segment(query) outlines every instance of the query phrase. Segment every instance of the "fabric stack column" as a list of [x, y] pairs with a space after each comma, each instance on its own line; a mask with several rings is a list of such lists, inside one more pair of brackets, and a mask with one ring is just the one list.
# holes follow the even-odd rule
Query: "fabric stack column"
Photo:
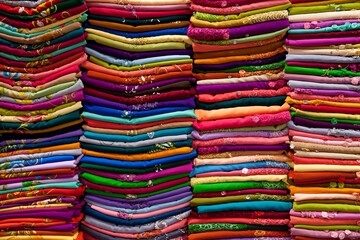
[[285, 155], [288, 148], [288, 130], [286, 123], [290, 120], [289, 105], [285, 103], [285, 97], [291, 91], [283, 77], [286, 53], [283, 47], [285, 35], [289, 26], [287, 9], [290, 5], [288, 0], [254, 1], [243, 0], [229, 1], [193, 0], [191, 7], [195, 12], [187, 35], [193, 40], [194, 62], [194, 75], [197, 80], [196, 117], [193, 147], [198, 150], [198, 156], [194, 161], [194, 169], [191, 175], [194, 197], [190, 204], [193, 208], [189, 222], [189, 239], [252, 239], [262, 237], [269, 239], [290, 239], [290, 234], [288, 230], [289, 212], [292, 206], [291, 199], [287, 189], [287, 174], [291, 165], [291, 159]]
[[0, 198], [1, 202], [0, 213], [0, 239], [60, 239], [64, 240], [83, 239], [82, 233], [79, 232], [79, 224], [82, 217], [81, 208], [84, 203], [80, 198], [85, 190], [79, 181], [77, 164], [81, 153], [79, 138], [82, 134], [80, 113], [83, 96], [83, 85], [79, 78], [81, 74], [79, 65], [87, 59], [84, 49], [86, 35], [81, 25], [86, 19], [86, 5], [82, 0], [14, 1], [0, 1], [0, 136], [0, 167]]
[[192, 195], [188, 174], [192, 171], [192, 161], [196, 154], [192, 147], [191, 133], [194, 129], [192, 125], [196, 118], [194, 111], [195, 80], [192, 76], [192, 57], [191, 42], [187, 35], [191, 12], [188, 0], [170, 0], [164, 5], [162, 0], [148, 1], [144, 0], [122, 1], [123, 6], [116, 1], [93, 1], [87, 1], [89, 9], [89, 21], [86, 27], [88, 44], [85, 51], [90, 57], [83, 67], [88, 70], [81, 75], [85, 85], [85, 96], [83, 117], [86, 123], [83, 127], [84, 135], [81, 139], [84, 156], [81, 160], [81, 180], [86, 186], [86, 203], [83, 227], [85, 239], [111, 240], [116, 239], [186, 239], [187, 219], [190, 214], [190, 202]]
[[285, 78], [292, 90], [287, 100], [291, 105], [292, 120], [289, 124], [291, 141], [290, 152], [294, 161], [294, 171], [289, 174], [295, 185], [290, 187], [294, 203], [291, 213], [292, 237], [299, 240], [316, 239], [360, 239], [360, 209], [358, 202], [360, 187], [359, 172], [360, 136], [359, 119], [360, 121], [359, 66], [360, 60], [358, 51], [360, 42], [358, 38], [360, 27], [359, 19], [360, 15], [360, 3], [356, 1], [308, 1], [292, 0], [293, 6], [289, 11], [290, 29], [287, 41], [288, 52]]

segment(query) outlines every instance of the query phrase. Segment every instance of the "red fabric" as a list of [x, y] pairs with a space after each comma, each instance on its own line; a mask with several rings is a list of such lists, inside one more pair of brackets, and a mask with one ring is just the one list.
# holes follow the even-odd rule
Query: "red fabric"
[[353, 37], [360, 36], [360, 30], [352, 30], [354, 31], [335, 32], [326, 33], [300, 34], [288, 34], [288, 39], [296, 40], [301, 39], [307, 39], [326, 38], [347, 37]]
[[5, 194], [0, 195], [0, 200], [4, 200], [16, 198], [31, 196], [44, 196], [48, 195], [55, 196], [72, 196], [79, 197], [84, 194], [85, 186], [81, 186], [75, 189], [68, 189], [52, 188], [37, 190], [20, 192], [16, 192]]
[[295, 164], [321, 164], [340, 165], [360, 165], [360, 162], [355, 160], [338, 160], [322, 158], [306, 158], [293, 156], [292, 159], [293, 159]]
[[186, 99], [190, 97], [195, 95], [195, 90], [196, 89], [192, 88], [189, 90], [178, 90], [152, 95], [146, 95], [133, 97], [129, 97], [117, 96], [107, 93], [102, 92], [91, 88], [85, 87], [84, 89], [84, 93], [90, 95], [100, 98], [106, 99], [111, 101], [118, 102], [129, 105], [138, 104], [140, 104], [152, 102], [169, 101], [173, 100]]
[[335, 113], [355, 114], [360, 114], [360, 108], [350, 108], [340, 107], [321, 105], [316, 106], [314, 105], [308, 105], [302, 104], [300, 105], [293, 105], [295, 108], [306, 111], [318, 112]]

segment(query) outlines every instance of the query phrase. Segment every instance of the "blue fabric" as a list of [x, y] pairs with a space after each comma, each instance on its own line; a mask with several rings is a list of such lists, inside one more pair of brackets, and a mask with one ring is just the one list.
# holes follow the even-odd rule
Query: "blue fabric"
[[257, 168], [275, 168], [290, 169], [290, 167], [287, 163], [272, 161], [261, 161], [257, 162], [241, 163], [236, 164], [220, 165], [206, 165], [195, 167], [191, 173], [190, 172], [190, 177], [194, 177], [197, 174], [209, 172], [219, 171], [228, 172], [236, 170], [240, 170], [244, 168], [252, 169]]
[[57, 156], [41, 158], [26, 160], [15, 161], [9, 162], [5, 162], [0, 164], [0, 169], [7, 169], [15, 167], [15, 168], [29, 166], [44, 164], [49, 163], [59, 162], [66, 161], [70, 161], [75, 160], [74, 156], [68, 155], [64, 155], [62, 156]]
[[184, 111], [189, 109], [189, 107], [169, 107], [154, 109], [146, 111], [132, 111], [122, 110], [111, 108], [95, 105], [85, 103], [83, 104], [84, 108], [84, 111], [102, 115], [112, 116], [124, 118], [136, 118], [150, 116], [166, 113], [169, 113], [177, 111]]
[[85, 136], [89, 138], [100, 140], [119, 142], [136, 142], [155, 138], [165, 136], [171, 136], [187, 134], [191, 134], [191, 132], [195, 130], [193, 127], [186, 127], [182, 128], [166, 129], [152, 132], [149, 132], [145, 134], [141, 134], [133, 136], [121, 135], [116, 135], [97, 133], [88, 131], [84, 131], [84, 136]]
[[116, 217], [109, 216], [92, 209], [88, 206], [85, 206], [84, 214], [89, 215], [98, 219], [116, 224], [127, 225], [129, 226], [146, 224], [149, 223], [154, 222], [161, 219], [167, 218], [171, 216], [177, 215], [186, 211], [190, 210], [190, 207], [180, 208], [182, 209], [175, 210], [162, 214], [147, 218], [137, 219], [131, 220], [127, 220]]
[[116, 35], [121, 36], [128, 38], [135, 38], [152, 37], [164, 35], [187, 35], [188, 27], [179, 28], [173, 29], [168, 29], [153, 31], [135, 33], [125, 32], [110, 29], [93, 25], [86, 23], [84, 27], [87, 28], [94, 29], [109, 33]]
[[199, 213], [215, 212], [228, 211], [267, 211], [288, 212], [290, 211], [292, 207], [292, 203], [290, 202], [274, 201], [250, 201], [248, 202], [236, 202], [221, 204], [212, 205], [204, 206], [198, 206], [197, 208]]
[[69, 144], [77, 142], [79, 142], [79, 137], [75, 136], [77, 137], [72, 137], [68, 138], [60, 139], [52, 141], [39, 143], [25, 144], [10, 145], [0, 148], [1, 152], [8, 152], [17, 150], [26, 149], [41, 148], [59, 145]]
[[88, 163], [108, 166], [126, 168], [143, 168], [155, 166], [157, 165], [171, 162], [184, 160], [191, 159], [195, 158], [197, 156], [197, 152], [195, 150], [190, 153], [184, 154], [180, 154], [168, 157], [150, 160], [134, 161], [126, 161], [109, 159], [105, 158], [101, 158], [88, 156], [85, 155], [80, 161], [80, 163]]

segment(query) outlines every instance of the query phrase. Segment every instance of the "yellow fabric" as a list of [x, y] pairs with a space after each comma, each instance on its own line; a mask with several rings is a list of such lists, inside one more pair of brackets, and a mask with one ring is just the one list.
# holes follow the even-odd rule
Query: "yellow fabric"
[[323, 118], [334, 118], [352, 120], [360, 120], [360, 115], [352, 114], [333, 113], [326, 113], [316, 112], [304, 111], [291, 107], [291, 110], [301, 115], [312, 117]]
[[[306, 105], [323, 105], [339, 107], [352, 108], [360, 108], [360, 103], [342, 102], [335, 102], [331, 101], [321, 100], [315, 99], [317, 100], [306, 100]], [[305, 104], [304, 101], [305, 100], [300, 100], [294, 99], [288, 96], [286, 99], [286, 102], [290, 104], [299, 104], [297, 105]]]
[[202, 184], [216, 183], [231, 182], [237, 182], [256, 181], [260, 181], [277, 182], [282, 181], [286, 183], [287, 183], [287, 175], [253, 175], [251, 176], [241, 176], [221, 177], [209, 177], [195, 178], [191, 178], [190, 182], [192, 186]]

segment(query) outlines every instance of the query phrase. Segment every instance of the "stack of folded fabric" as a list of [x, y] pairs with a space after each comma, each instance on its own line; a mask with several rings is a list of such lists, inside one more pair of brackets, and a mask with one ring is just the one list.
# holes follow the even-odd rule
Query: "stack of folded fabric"
[[81, 160], [81, 181], [87, 186], [85, 198], [86, 204], [83, 225], [85, 239], [97, 239], [186, 239], [187, 218], [190, 214], [190, 202], [192, 195], [188, 174], [192, 171], [192, 160], [197, 154], [192, 148], [191, 133], [194, 129], [192, 125], [196, 118], [194, 111], [195, 80], [192, 76], [191, 41], [186, 35], [191, 14], [190, 7], [187, 0], [169, 0], [165, 6], [162, 1], [122, 1], [131, 5], [122, 5], [115, 1], [91, 1], [87, 2], [89, 9], [89, 22], [86, 26], [88, 44], [85, 50], [91, 58], [82, 66], [88, 70], [81, 75], [85, 85], [84, 111], [82, 115], [86, 123], [83, 127], [84, 135], [81, 139], [84, 156]]
[[284, 37], [288, 29], [287, 9], [290, 4], [288, 0], [254, 1], [243, 0], [229, 1], [193, 0], [191, 7], [195, 12], [187, 35], [193, 39], [194, 63], [194, 75], [197, 80], [196, 117], [193, 148], [198, 150], [198, 156], [194, 161], [194, 169], [191, 175], [194, 197], [190, 204], [194, 209], [189, 220], [189, 239], [252, 239], [256, 237], [267, 237], [271, 239], [290, 239], [288, 230], [289, 214], [292, 204], [287, 189], [287, 174], [290, 168], [291, 159], [285, 155], [287, 149], [288, 131], [286, 124], [290, 119], [289, 105], [285, 103], [285, 99], [290, 90], [283, 78], [286, 52], [283, 47]]
[[79, 138], [82, 134], [80, 111], [83, 98], [83, 83], [78, 79], [81, 75], [79, 65], [87, 59], [84, 50], [86, 36], [81, 24], [88, 17], [84, 13], [87, 9], [86, 4], [81, 0], [15, 1], [0, 1], [0, 127], [0, 160], [1, 164], [0, 175], [0, 197], [1, 201], [0, 216], [0, 239], [60, 239], [65, 240], [84, 239], [79, 230], [79, 223], [82, 217], [80, 209], [84, 202], [79, 199], [85, 190], [79, 181], [77, 165], [81, 152]]
[[294, 6], [289, 10], [290, 29], [287, 41], [288, 52], [285, 77], [292, 91], [286, 102], [293, 104], [291, 108], [292, 120], [289, 124], [291, 140], [290, 145], [291, 155], [294, 161], [294, 171], [289, 174], [295, 185], [290, 187], [292, 196], [295, 202], [291, 214], [291, 233], [294, 239], [304, 240], [311, 239], [360, 239], [359, 213], [358, 196], [360, 189], [359, 171], [360, 137], [359, 125], [360, 121], [359, 66], [359, 42], [358, 38], [360, 27], [359, 19], [360, 13], [360, 3], [356, 1], [341, 0], [323, 1], [308, 1], [292, 0]]

